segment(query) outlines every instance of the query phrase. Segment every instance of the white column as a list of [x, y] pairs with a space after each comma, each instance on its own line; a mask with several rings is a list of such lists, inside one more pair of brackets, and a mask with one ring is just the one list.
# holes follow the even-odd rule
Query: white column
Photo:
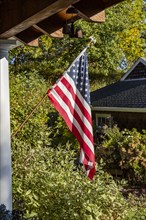
[[12, 210], [12, 185], [11, 164], [11, 156], [10, 135], [10, 108], [9, 89], [9, 70], [8, 57], [8, 53], [9, 49], [15, 45], [16, 45], [16, 41], [14, 40], [0, 40], [0, 205], [4, 204], [8, 210]]

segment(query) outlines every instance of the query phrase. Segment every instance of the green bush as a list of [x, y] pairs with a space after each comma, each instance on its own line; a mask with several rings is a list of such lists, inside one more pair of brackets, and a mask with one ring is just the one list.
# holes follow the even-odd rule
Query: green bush
[[[74, 165], [74, 161], [76, 158], [76, 152], [71, 149], [69, 143], [65, 146], [59, 146], [57, 149], [45, 147], [47, 148], [38, 147], [33, 150], [22, 142], [17, 145], [22, 144], [23, 148], [18, 147], [16, 151], [13, 150], [16, 159], [13, 163], [13, 190], [14, 208], [18, 209], [15, 205], [15, 201], [23, 201], [26, 212], [25, 216], [26, 218], [35, 217], [38, 219], [46, 220], [67, 219], [74, 220], [105, 219], [109, 220], [114, 219], [130, 219], [128, 216], [136, 215], [137, 210], [140, 207], [134, 203], [131, 207], [131, 202], [126, 201], [120, 192], [122, 188], [118, 186], [115, 182], [107, 173], [103, 172], [100, 166], [97, 166], [97, 172], [93, 181], [90, 181], [83, 173], [82, 168], [78, 168]], [[141, 212], [139, 215], [144, 215], [145, 211], [141, 206]], [[134, 218], [138, 220], [141, 218]]]
[[51, 220], [55, 219], [98, 219], [97, 217], [109, 219], [114, 215], [122, 217], [126, 204], [115, 183], [109, 176], [104, 173], [99, 169], [94, 181], [92, 182], [87, 179], [82, 173], [82, 171], [77, 170], [74, 166], [75, 153], [71, 150], [69, 146], [59, 147], [58, 149], [46, 148], [29, 149], [23, 142], [23, 151], [21, 148], [17, 149], [17, 161], [13, 162], [13, 192], [14, 200], [19, 200], [24, 201], [26, 212], [26, 217], [31, 217], [35, 216], [39, 219]]
[[[47, 98], [29, 120], [22, 129], [12, 140], [12, 159], [13, 181], [13, 208], [21, 212], [21, 208], [25, 216], [23, 219], [36, 218], [40, 220], [87, 220], [108, 220], [129, 219], [133, 216], [140, 210], [138, 220], [144, 215], [143, 207], [138, 205], [131, 205], [121, 194], [121, 189], [110, 176], [97, 165], [97, 172], [93, 181], [91, 181], [84, 175], [81, 167], [77, 167], [74, 162], [77, 158], [79, 153], [79, 148], [76, 141], [72, 141], [73, 139], [72, 135], [70, 134], [61, 118], [52, 109]], [[25, 118], [42, 97], [47, 90], [48, 84], [44, 79], [35, 72], [27, 73], [10, 74], [11, 96], [11, 124], [12, 132], [15, 131], [19, 124], [23, 122]], [[56, 115], [52, 118], [50, 115]]]
[[0, 219], [3, 220], [12, 220], [12, 213], [8, 210], [7, 210], [5, 205], [3, 204], [1, 204], [0, 207]]
[[134, 129], [130, 131], [126, 129], [122, 131], [120, 131], [118, 127], [115, 126], [114, 128], [109, 128], [105, 129], [105, 133], [103, 137], [103, 142], [96, 148], [96, 152], [97, 160], [98, 162], [102, 158], [105, 163], [105, 168], [110, 170], [115, 169], [119, 169], [123, 171], [123, 177], [126, 177], [129, 181], [130, 182], [139, 182], [144, 183], [146, 180], [146, 131], [144, 130], [143, 129], [143, 133], [139, 133], [136, 129]]

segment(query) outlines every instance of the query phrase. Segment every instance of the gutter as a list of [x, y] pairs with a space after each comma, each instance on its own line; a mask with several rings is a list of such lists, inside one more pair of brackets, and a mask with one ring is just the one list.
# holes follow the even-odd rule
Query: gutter
[[128, 108], [120, 107], [122, 108], [118, 107], [95, 107], [91, 106], [91, 110], [94, 111], [106, 111], [111, 112], [109, 111], [114, 112], [126, 112], [141, 113], [146, 113], [146, 108]]

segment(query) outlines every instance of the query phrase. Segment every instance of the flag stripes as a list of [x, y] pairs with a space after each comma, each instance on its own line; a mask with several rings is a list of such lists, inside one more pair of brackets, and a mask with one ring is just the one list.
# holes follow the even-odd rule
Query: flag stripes
[[65, 72], [65, 73], [58, 82], [54, 85], [52, 89], [48, 91], [48, 95], [50, 100], [56, 109], [58, 111], [65, 121], [67, 125], [71, 131], [75, 136], [79, 142], [81, 147], [80, 152], [80, 162], [84, 165], [84, 169], [88, 177], [91, 179], [93, 178], [95, 171], [95, 164], [94, 145], [93, 136], [92, 125], [91, 110], [89, 105], [78, 89], [73, 79], [68, 73], [69, 72]]
[[87, 119], [92, 126], [92, 124], [91, 110], [87, 102], [83, 98], [78, 90], [74, 85], [74, 83], [70, 76], [69, 76], [66, 74], [62, 80], [61, 80], [68, 90], [72, 94], [73, 98], [77, 104], [80, 108], [82, 112]]
[[[82, 113], [79, 107], [76, 103], [71, 94], [62, 83], [59, 83], [56, 87], [55, 91], [59, 94], [62, 99], [69, 108], [72, 114], [77, 121], [81, 127], [84, 133], [87, 134], [87, 135], [93, 143], [92, 127], [88, 120], [86, 118]], [[84, 127], [84, 122], [87, 125], [85, 126]]]
[[[60, 93], [59, 95], [56, 91], [52, 91], [52, 92], [49, 97], [50, 97], [51, 101], [54, 106], [62, 116], [64, 119], [69, 128], [77, 138], [80, 143], [86, 152], [86, 154], [91, 156], [91, 150], [93, 154], [94, 149], [93, 144], [89, 139], [84, 132], [76, 119], [72, 114], [69, 108], [64, 101], [60, 97]], [[94, 157], [94, 153], [93, 156], [91, 157]]]

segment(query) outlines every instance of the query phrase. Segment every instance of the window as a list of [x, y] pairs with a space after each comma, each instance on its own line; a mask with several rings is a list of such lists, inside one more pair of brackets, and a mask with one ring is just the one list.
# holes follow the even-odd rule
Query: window
[[101, 128], [105, 125], [109, 126], [107, 127], [112, 127], [112, 118], [110, 114], [96, 114], [96, 126]]

